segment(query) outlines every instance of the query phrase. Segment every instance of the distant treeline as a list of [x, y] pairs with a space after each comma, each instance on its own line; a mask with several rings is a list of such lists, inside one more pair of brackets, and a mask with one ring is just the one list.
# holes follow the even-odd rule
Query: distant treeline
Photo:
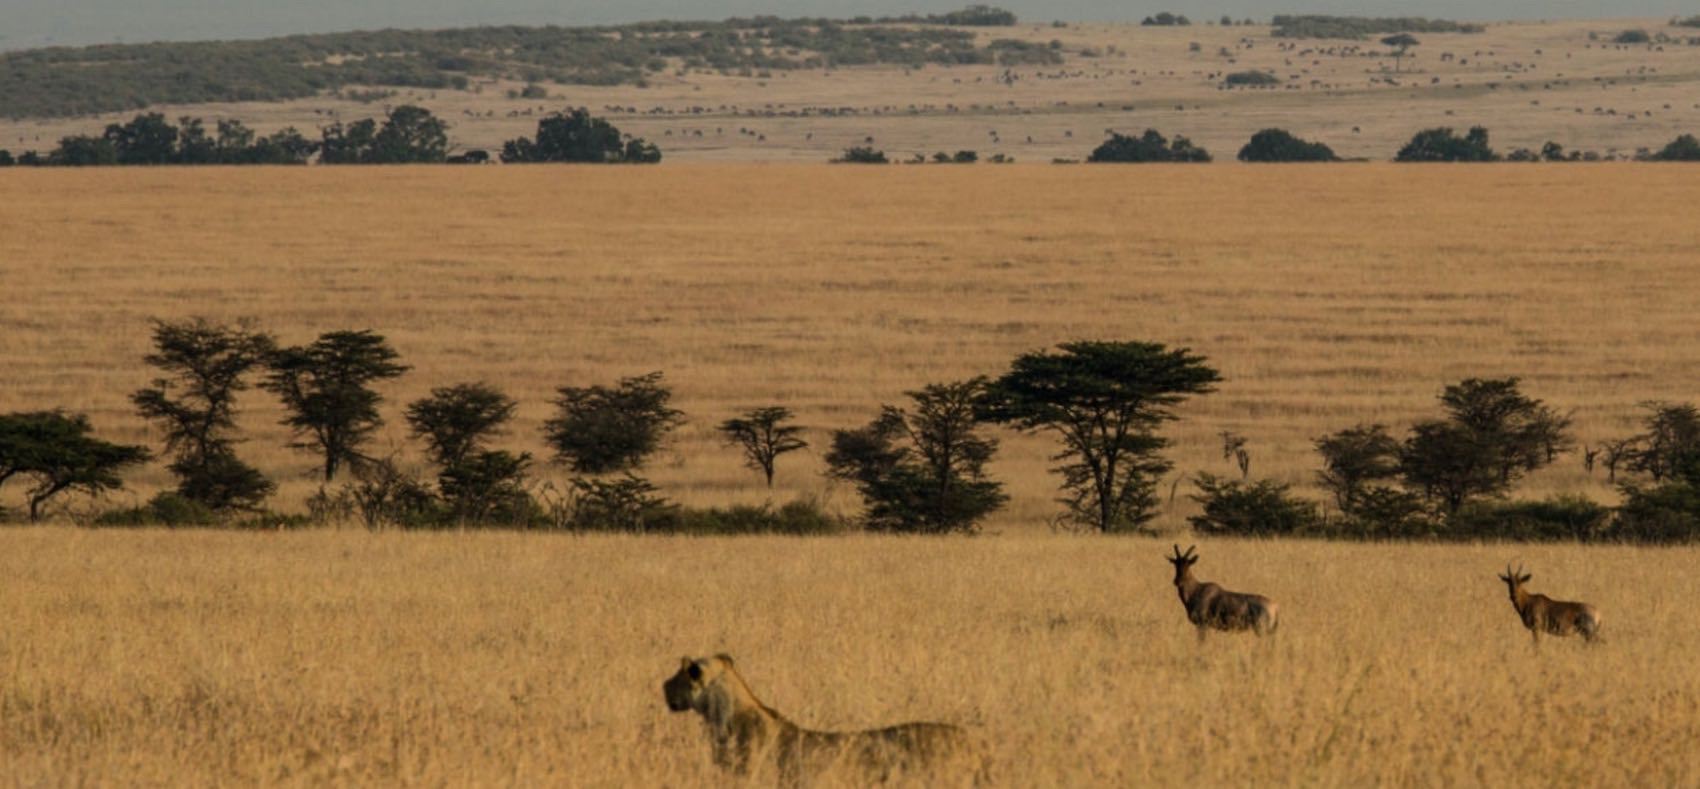
[[857, 24], [869, 24], [873, 23], [886, 24], [894, 23], [903, 24], [926, 24], [960, 26], [1014, 26], [1018, 21], [1016, 14], [1007, 10], [982, 4], [974, 4], [962, 9], [941, 14], [887, 16], [875, 18], [864, 16], [855, 17], [848, 21]]
[[428, 31], [390, 30], [292, 36], [262, 40], [60, 47], [0, 54], [0, 114], [13, 118], [74, 116], [144, 108], [151, 105], [300, 99], [352, 85], [464, 90], [477, 78], [598, 85], [643, 84], [649, 75], [671, 69], [734, 71], [877, 65], [1060, 63], [1060, 54], [1043, 47], [980, 46], [972, 30], [951, 29], [948, 25], [1014, 24], [1014, 14], [978, 5], [950, 14], [867, 22], [820, 19], [738, 18], [717, 22], [656, 22], [604, 27], [480, 27]]
[[[315, 161], [321, 164], [486, 163], [491, 157], [486, 150], [473, 150], [451, 156], [448, 152], [447, 124], [422, 107], [404, 105], [391, 110], [382, 121], [370, 118], [319, 128], [319, 140], [310, 139], [292, 126], [263, 138], [237, 120], [219, 120], [211, 133], [201, 118], [184, 117], [174, 126], [160, 113], [140, 114], [126, 124], [109, 124], [101, 135], [69, 135], [45, 155], [30, 151], [16, 157], [0, 148], [0, 166], [67, 166], [247, 164], [300, 165]], [[621, 133], [616, 127], [578, 107], [540, 119], [535, 138], [518, 138], [504, 143], [500, 159], [505, 162], [655, 163], [661, 160], [661, 150], [643, 139]]]
[[1272, 21], [1274, 28], [1272, 35], [1276, 37], [1307, 38], [1361, 39], [1374, 35], [1401, 33], [1478, 33], [1485, 31], [1484, 25], [1417, 17], [1384, 18], [1318, 15], [1275, 15]]
[[[1393, 156], [1396, 162], [1562, 162], [1601, 161], [1603, 157], [1592, 151], [1565, 150], [1561, 144], [1549, 140], [1537, 151], [1521, 147], [1504, 156], [1490, 147], [1487, 129], [1477, 126], [1460, 135], [1445, 126], [1420, 131]], [[1085, 159], [1093, 163], [1206, 163], [1214, 160], [1210, 152], [1178, 134], [1171, 140], [1153, 128], [1138, 136], [1113, 133]], [[1238, 159], [1247, 162], [1334, 162], [1342, 161], [1327, 144], [1300, 139], [1283, 129], [1273, 128], [1259, 131], [1239, 150]], [[1700, 161], [1700, 138], [1683, 133], [1659, 150], [1641, 149], [1634, 158], [1641, 161]], [[865, 145], [846, 149], [833, 163], [886, 164], [892, 161], [884, 152]], [[979, 159], [976, 151], [964, 150], [953, 155], [935, 154], [932, 161], [939, 163], [973, 163]], [[998, 153], [988, 161], [1006, 163], [1014, 160]], [[918, 153], [909, 163], [920, 164], [929, 160]], [[1077, 160], [1059, 159], [1053, 163], [1070, 164]]]
[[[67, 135], [47, 154], [30, 151], [17, 156], [0, 148], [0, 166], [63, 166], [257, 164], [378, 164], [423, 163], [481, 164], [492, 160], [490, 152], [480, 149], [449, 156], [447, 123], [423, 108], [406, 104], [390, 111], [382, 121], [373, 118], [321, 127], [316, 141], [291, 127], [262, 138], [238, 120], [219, 120], [210, 132], [202, 118], [184, 117], [175, 126], [159, 113], [145, 113], [124, 124], [109, 124], [101, 135]], [[663, 152], [648, 141], [628, 135], [582, 108], [571, 108], [541, 118], [535, 137], [505, 141], [498, 155], [503, 163], [570, 162], [609, 163], [656, 163]], [[1397, 162], [1571, 162], [1610, 159], [1592, 151], [1568, 150], [1553, 140], [1538, 149], [1518, 148], [1505, 155], [1490, 147], [1488, 131], [1477, 125], [1461, 135], [1446, 126], [1421, 130], [1393, 155]], [[1138, 136], [1113, 133], [1085, 159], [1094, 163], [1211, 162], [1211, 153], [1180, 134], [1171, 140], [1153, 128]], [[1328, 162], [1341, 160], [1327, 144], [1302, 139], [1280, 128], [1257, 131], [1237, 154], [1245, 162]], [[1640, 149], [1632, 158], [1643, 161], [1700, 161], [1700, 138], [1683, 133], [1658, 150]], [[871, 146], [855, 146], [830, 161], [837, 163], [886, 164], [894, 160]], [[981, 160], [977, 151], [962, 148], [954, 153], [916, 154], [907, 162], [971, 164]], [[991, 163], [1012, 163], [1012, 158], [999, 152], [986, 158]]]

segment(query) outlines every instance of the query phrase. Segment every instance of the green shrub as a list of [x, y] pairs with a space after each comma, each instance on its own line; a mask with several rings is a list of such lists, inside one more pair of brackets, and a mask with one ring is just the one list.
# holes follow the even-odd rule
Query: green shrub
[[356, 467], [353, 481], [345, 484], [338, 492], [320, 501], [317, 497], [309, 502], [309, 507], [330, 517], [346, 512], [357, 516], [362, 524], [372, 530], [387, 528], [416, 529], [441, 528], [453, 520], [448, 506], [416, 475], [402, 470], [389, 460], [379, 460]]
[[1054, 65], [1062, 62], [1062, 56], [1053, 48], [1046, 44], [1016, 39], [997, 39], [988, 44], [987, 51], [994, 56], [998, 64], [1007, 66], [1022, 65]]
[[178, 527], [215, 526], [222, 521], [214, 510], [199, 502], [174, 492], [162, 492], [140, 507], [103, 513], [94, 519], [93, 525], [107, 527], [151, 527], [155, 526]]
[[832, 160], [832, 163], [878, 164], [885, 164], [890, 163], [884, 152], [868, 146], [858, 146], [845, 149], [841, 156]]
[[553, 113], [540, 120], [534, 138], [519, 137], [505, 142], [500, 157], [504, 163], [569, 162], [578, 163], [658, 163], [662, 156], [659, 148], [643, 139], [622, 134], [620, 130], [604, 119], [593, 117], [585, 108], [571, 108], [563, 112]]
[[1256, 87], [1271, 86], [1281, 84], [1282, 80], [1273, 74], [1267, 72], [1252, 70], [1229, 73], [1223, 80], [1224, 85], [1234, 87]]
[[1013, 26], [1019, 21], [1015, 14], [1005, 9], [981, 4], [972, 4], [960, 10], [926, 16], [921, 21], [928, 23], [963, 26]]
[[1238, 153], [1239, 160], [1249, 162], [1281, 162], [1338, 161], [1338, 157], [1327, 144], [1305, 141], [1281, 129], [1271, 128], [1257, 132]]
[[1171, 142], [1154, 129], [1148, 129], [1140, 136], [1115, 134], [1092, 152], [1086, 161], [1094, 163], [1200, 162], [1211, 162], [1211, 156], [1205, 149], [1194, 146], [1188, 138], [1177, 135]]
[[1562, 496], [1539, 501], [1482, 501], [1467, 503], [1447, 521], [1446, 536], [1456, 539], [1504, 540], [1513, 541], [1593, 541], [1608, 537], [1612, 509], [1579, 496]]
[[891, 23], [966, 26], [1014, 26], [1019, 20], [1014, 13], [1001, 8], [980, 4], [973, 4], [962, 9], [941, 14], [888, 16], [878, 18], [858, 17], [849, 21], [858, 24], [886, 24]]
[[1700, 489], [1685, 480], [1645, 488], [1629, 485], [1622, 487], [1624, 499], [1617, 511], [1611, 535], [1618, 540], [1645, 542], [1688, 542], [1700, 537]]
[[1290, 495], [1289, 485], [1267, 480], [1252, 483], [1228, 480], [1200, 472], [1195, 482], [1199, 492], [1190, 497], [1204, 507], [1202, 514], [1188, 517], [1194, 531], [1203, 534], [1265, 537], [1313, 534], [1320, 532], [1323, 524], [1317, 505]]
[[1443, 529], [1440, 519], [1429, 509], [1420, 495], [1387, 486], [1374, 485], [1362, 488], [1356, 491], [1352, 506], [1340, 521], [1330, 525], [1331, 536], [1353, 539], [1382, 540], [1429, 539], [1441, 536]]
[[570, 481], [572, 488], [567, 498], [554, 508], [553, 525], [557, 528], [591, 531], [617, 531], [639, 533], [670, 533], [678, 530], [680, 521], [680, 507], [657, 494], [658, 489], [646, 479], [628, 473], [610, 480], [576, 478]]
[[1658, 152], [1649, 158], [1656, 161], [1700, 161], [1700, 142], [1693, 134], [1684, 134], [1679, 136]]
[[500, 450], [481, 450], [469, 454], [460, 461], [441, 470], [438, 479], [440, 500], [450, 520], [459, 525], [500, 525], [522, 527], [530, 525], [537, 509], [525, 485], [530, 459], [529, 453], [514, 454]]
[[1647, 31], [1638, 29], [1630, 29], [1618, 33], [1613, 39], [1613, 43], [1622, 44], [1644, 44], [1651, 42], [1651, 37]]
[[1362, 39], [1372, 35], [1399, 33], [1480, 33], [1486, 29], [1481, 25], [1442, 19], [1430, 19], [1418, 17], [1388, 18], [1318, 15], [1275, 15], [1273, 21], [1273, 37]]
[[1440, 127], [1420, 131], [1397, 154], [1395, 160], [1401, 162], [1484, 162], [1498, 160], [1498, 156], [1489, 145], [1488, 132], [1485, 128], [1478, 126], [1471, 128], [1465, 136], [1459, 137], [1450, 128]]
[[770, 504], [756, 505], [734, 505], [728, 508], [682, 509], [678, 514], [676, 531], [687, 534], [712, 535], [772, 534], [802, 536], [843, 534], [853, 529], [849, 523], [826, 512], [815, 499], [799, 499], [787, 503], [775, 510]]
[[271, 512], [263, 512], [242, 519], [234, 523], [234, 528], [246, 530], [267, 530], [276, 531], [305, 528], [315, 525], [309, 515], [301, 514], [290, 514]]
[[1140, 24], [1144, 26], [1191, 26], [1191, 21], [1185, 16], [1165, 11], [1143, 18]]

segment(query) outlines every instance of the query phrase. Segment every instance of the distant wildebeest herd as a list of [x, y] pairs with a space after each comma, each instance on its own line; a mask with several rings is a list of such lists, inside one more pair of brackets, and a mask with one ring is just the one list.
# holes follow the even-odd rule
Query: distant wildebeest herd
[[[990, 779], [987, 745], [962, 726], [937, 722], [913, 722], [862, 731], [836, 732], [809, 730], [794, 723], [756, 697], [727, 654], [682, 659], [680, 669], [662, 685], [669, 710], [700, 713], [710, 740], [714, 763], [744, 778], [771, 779], [783, 785], [799, 785], [824, 774], [839, 774], [855, 783], [881, 783], [900, 778], [936, 783], [983, 785]], [[1259, 636], [1274, 635], [1279, 625], [1279, 604], [1266, 596], [1228, 591], [1217, 584], [1196, 580], [1191, 567], [1200, 560], [1193, 545], [1183, 552], [1176, 544], [1172, 556], [1165, 557], [1174, 567], [1173, 584], [1201, 642], [1210, 630], [1251, 631]], [[1533, 576], [1509, 566], [1500, 577], [1507, 585], [1512, 606], [1538, 646], [1541, 634], [1564, 636], [1579, 634], [1589, 643], [1598, 641], [1601, 615], [1588, 603], [1559, 601], [1529, 592], [1525, 585]]]

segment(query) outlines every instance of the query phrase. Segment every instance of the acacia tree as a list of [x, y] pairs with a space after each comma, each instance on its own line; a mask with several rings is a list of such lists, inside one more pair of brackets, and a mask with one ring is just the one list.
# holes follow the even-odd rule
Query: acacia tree
[[1655, 483], [1663, 482], [1700, 463], [1700, 410], [1690, 403], [1675, 404], [1656, 402], [1642, 403], [1649, 412], [1643, 421], [1646, 432], [1629, 440], [1626, 456], [1628, 470], [1650, 475]]
[[763, 473], [768, 487], [772, 488], [776, 460], [779, 455], [803, 449], [809, 445], [798, 435], [803, 431], [800, 426], [785, 424], [793, 415], [790, 409], [778, 405], [748, 410], [743, 416], [723, 421], [718, 428], [728, 443], [740, 447], [748, 467]]
[[178, 494], [217, 510], [256, 507], [271, 491], [274, 485], [259, 472], [235, 456], [234, 413], [236, 394], [247, 388], [246, 375], [269, 359], [276, 348], [272, 338], [243, 321], [232, 327], [198, 318], [176, 324], [156, 320], [153, 335], [156, 350], [144, 359], [167, 374], [130, 396], [141, 415], [159, 424], [165, 433], [166, 451], [175, 456], [169, 468], [179, 481]]
[[434, 388], [429, 396], [408, 404], [406, 418], [414, 435], [424, 440], [434, 463], [444, 468], [456, 465], [472, 454], [483, 450], [484, 443], [504, 432], [502, 427], [512, 416], [517, 404], [494, 387], [483, 383], [467, 383], [446, 387]]
[[561, 387], [555, 402], [559, 413], [544, 424], [544, 438], [555, 451], [557, 460], [569, 466], [574, 473], [596, 475], [637, 469], [659, 447], [665, 435], [682, 421], [682, 412], [668, 407], [672, 392], [663, 382], [663, 373], [654, 372], [639, 376], [623, 378], [615, 386]]
[[485, 521], [505, 514], [518, 517], [524, 514], [530, 499], [523, 486], [531, 460], [530, 454], [485, 449], [486, 442], [504, 432], [504, 426], [515, 411], [516, 403], [494, 387], [479, 382], [432, 389], [431, 395], [408, 405], [406, 416], [414, 435], [425, 440], [431, 457], [439, 469], [438, 488], [454, 519], [461, 521]]
[[1010, 371], [992, 383], [982, 404], [984, 418], [1023, 430], [1055, 432], [1064, 445], [1059, 456], [1067, 517], [1105, 532], [1133, 529], [1156, 515], [1155, 483], [1173, 466], [1158, 453], [1169, 443], [1155, 432], [1163, 422], [1175, 419], [1173, 408], [1189, 396], [1211, 392], [1220, 376], [1187, 349], [1169, 349], [1158, 343], [1083, 341], [1062, 344], [1055, 353], [1035, 352], [1015, 358]]
[[1502, 379], [1469, 379], [1447, 386], [1440, 397], [1447, 418], [1416, 423], [1400, 451], [1400, 472], [1408, 488], [1422, 493], [1451, 516], [1473, 497], [1499, 494], [1511, 487], [1522, 475], [1546, 465], [1571, 445], [1568, 418], [1519, 391], [1517, 377]]
[[1416, 38], [1408, 33], [1398, 33], [1380, 39], [1381, 43], [1387, 46], [1395, 47], [1396, 73], [1400, 70], [1400, 65], [1409, 48], [1420, 43]]
[[297, 439], [290, 447], [321, 453], [323, 460], [323, 480], [330, 482], [342, 464], [356, 464], [369, 459], [360, 449], [383, 422], [377, 410], [382, 398], [369, 387], [372, 382], [396, 378], [410, 368], [396, 363], [398, 355], [379, 334], [366, 330], [328, 332], [309, 345], [279, 349], [269, 360], [270, 373], [261, 386], [279, 396], [289, 414], [281, 422], [292, 429]]
[[861, 429], [836, 431], [826, 460], [832, 476], [855, 483], [867, 506], [867, 524], [872, 530], [940, 533], [973, 531], [976, 522], [1008, 501], [1000, 483], [987, 477], [983, 468], [996, 451], [997, 441], [978, 435], [977, 406], [988, 384], [983, 377], [962, 382], [932, 385], [906, 393], [912, 400], [913, 411], [884, 405], [880, 416]]
[[1342, 513], [1349, 515], [1357, 513], [1359, 502], [1370, 483], [1394, 479], [1399, 473], [1400, 442], [1386, 431], [1382, 424], [1357, 426], [1318, 438], [1315, 442], [1316, 449], [1322, 455], [1324, 468], [1318, 475], [1318, 482], [1333, 495], [1337, 506]]
[[67, 490], [79, 490], [93, 495], [123, 487], [118, 471], [146, 461], [151, 455], [144, 447], [115, 444], [89, 436], [92, 429], [86, 416], [53, 411], [17, 413], [0, 416], [0, 486], [17, 474], [34, 478], [35, 484], [27, 493], [29, 519], [34, 522], [40, 518], [42, 508], [50, 499]]

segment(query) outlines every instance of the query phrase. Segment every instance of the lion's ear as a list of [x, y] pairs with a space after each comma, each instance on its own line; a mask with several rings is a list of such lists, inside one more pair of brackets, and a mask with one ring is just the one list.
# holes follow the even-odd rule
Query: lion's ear
[[724, 662], [729, 667], [735, 666], [733, 659], [729, 654], [723, 653], [718, 653], [716, 658]]

